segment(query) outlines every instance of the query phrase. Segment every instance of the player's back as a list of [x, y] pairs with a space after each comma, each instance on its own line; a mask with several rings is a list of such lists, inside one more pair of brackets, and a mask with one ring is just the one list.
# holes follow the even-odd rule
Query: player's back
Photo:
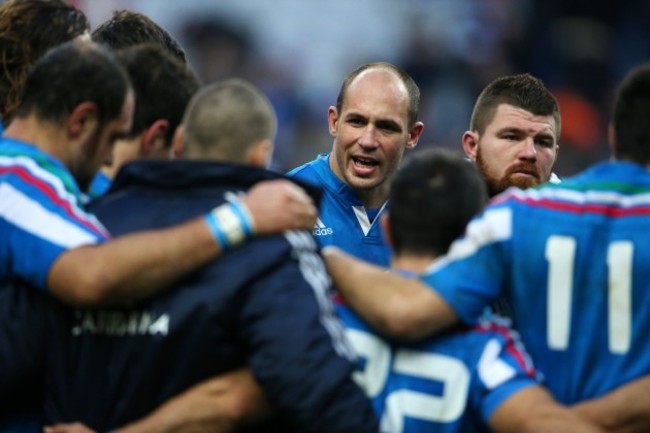
[[[315, 244], [308, 232], [289, 232], [282, 235], [254, 238], [216, 260], [166, 293], [128, 307], [79, 310], [68, 313], [55, 347], [66, 347], [59, 354], [48, 395], [50, 418], [83, 421], [97, 430], [106, 430], [144, 416], [167, 399], [201, 380], [248, 365], [281, 415], [289, 415], [301, 425], [326, 425], [335, 430], [352, 425], [370, 432], [375, 421], [367, 401], [348, 377], [352, 368], [349, 349], [336, 331], [342, 329], [323, 303], [329, 281], [315, 252]], [[260, 180], [278, 177], [265, 171], [234, 166], [196, 162], [168, 162], [142, 161], [125, 167], [108, 194], [91, 207], [115, 235], [143, 229], [164, 227], [201, 215]], [[85, 395], [94, 388], [93, 398], [82, 399], [70, 397]]]
[[516, 193], [507, 200], [512, 212], [512, 239], [502, 247], [513, 249], [505, 256], [513, 258], [506, 266], [511, 274], [505, 280], [511, 282], [506, 293], [514, 311], [515, 325], [539, 369], [547, 375], [547, 386], [561, 402], [572, 403], [602, 394], [621, 384], [650, 372], [650, 355], [646, 349], [650, 336], [650, 237], [650, 173], [641, 166], [627, 163], [605, 163], [557, 185]]
[[372, 400], [375, 411], [379, 416], [382, 432], [425, 433], [459, 433], [488, 432], [487, 422], [495, 409], [507, 398], [523, 388], [536, 384], [535, 372], [515, 333], [511, 331], [505, 320], [494, 317], [472, 328], [457, 329], [448, 333], [416, 343], [391, 342], [377, 335], [341, 300], [336, 300], [336, 311], [346, 327], [346, 332], [360, 358], [354, 377]]

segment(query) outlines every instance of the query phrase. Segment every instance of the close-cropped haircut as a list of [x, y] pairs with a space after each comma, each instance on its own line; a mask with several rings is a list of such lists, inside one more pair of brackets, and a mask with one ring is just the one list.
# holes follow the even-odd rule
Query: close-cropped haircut
[[627, 160], [646, 165], [650, 162], [650, 64], [644, 64], [633, 69], [628, 73], [617, 89], [613, 109], [612, 124], [613, 122], [615, 144], [612, 148], [616, 158]]
[[446, 253], [453, 240], [463, 234], [468, 223], [483, 207], [487, 199], [486, 186], [475, 165], [470, 163], [459, 153], [437, 148], [429, 148], [410, 155], [396, 174], [391, 185], [389, 198], [390, 208], [389, 228], [395, 254], [407, 253], [433, 255], [438, 256]]
[[264, 94], [248, 81], [238, 78], [232, 78], [206, 86], [197, 93], [189, 104], [183, 121], [185, 132], [185, 145], [188, 156], [203, 156], [236, 163], [244, 163], [248, 152], [254, 144], [262, 140], [273, 140], [276, 132], [277, 118], [271, 103]]
[[182, 120], [186, 106], [199, 87], [199, 83], [196, 77], [190, 69], [157, 44], [147, 43], [129, 47], [115, 52], [116, 58], [127, 72], [133, 87], [136, 102], [134, 111], [132, 127], [128, 139], [137, 136], [157, 120], [164, 119], [168, 121], [169, 126], [165, 139], [165, 146], [170, 147], [176, 129]]
[[29, 72], [34, 63], [50, 49], [62, 43], [73, 39], [89, 31], [90, 25], [86, 16], [79, 10], [61, 0], [9, 0], [0, 5], [0, 58], [2, 62], [2, 74], [0, 74], [0, 114], [4, 123], [8, 124], [21, 100], [26, 79]]
[[336, 106], [338, 112], [341, 113], [348, 88], [353, 81], [362, 73], [367, 70], [374, 69], [384, 69], [393, 73], [399, 78], [406, 88], [408, 97], [408, 127], [410, 128], [417, 122], [419, 114], [421, 94], [418, 86], [409, 74], [399, 67], [387, 62], [375, 62], [364, 64], [354, 69], [345, 76], [337, 97]]
[[144, 43], [151, 43], [159, 45], [165, 49], [178, 60], [185, 64], [186, 60], [185, 52], [179, 43], [163, 28], [145, 15], [131, 10], [122, 9], [115, 11], [110, 19], [100, 24], [91, 34], [91, 38], [96, 42], [108, 45], [112, 50], [117, 50]]
[[15, 113], [16, 118], [34, 114], [43, 121], [62, 122], [82, 102], [91, 102], [96, 105], [99, 124], [103, 127], [107, 122], [116, 119], [121, 115], [126, 96], [131, 87], [126, 71], [121, 67], [109, 50], [88, 40], [77, 39], [60, 45], [51, 50], [36, 62], [27, 78], [23, 99]]
[[556, 141], [560, 139], [561, 123], [559, 106], [556, 98], [545, 86], [542, 80], [526, 73], [500, 77], [488, 84], [480, 94], [475, 104], [470, 123], [470, 129], [482, 134], [493, 119], [500, 104], [507, 104], [522, 109], [539, 116], [553, 116], [556, 124]]

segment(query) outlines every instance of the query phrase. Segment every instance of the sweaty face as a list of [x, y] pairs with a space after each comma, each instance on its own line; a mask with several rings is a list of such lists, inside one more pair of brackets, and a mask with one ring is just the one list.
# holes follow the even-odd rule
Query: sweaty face
[[111, 162], [113, 147], [116, 141], [129, 133], [132, 124], [132, 120], [135, 103], [132, 91], [129, 91], [125, 100], [120, 116], [117, 118], [106, 122], [103, 128], [98, 128], [92, 136], [85, 144], [81, 153], [81, 159], [77, 162], [74, 174], [81, 189], [85, 191], [101, 166]]
[[370, 69], [357, 76], [347, 89], [340, 114], [335, 107], [330, 107], [328, 114], [330, 132], [334, 137], [334, 142], [330, 165], [335, 174], [358, 193], [366, 207], [379, 207], [387, 198], [389, 184], [387, 180], [394, 174], [400, 162], [405, 148], [415, 147], [423, 126], [419, 121], [410, 131], [408, 125], [408, 94], [405, 86], [395, 74], [385, 69]]
[[525, 110], [507, 104], [503, 104], [498, 107], [493, 120], [486, 128], [484, 133], [478, 137], [478, 144], [476, 150], [476, 161], [482, 174], [488, 185], [490, 196], [496, 195], [511, 186], [526, 188], [549, 181], [557, 154], [556, 125], [553, 116], [536, 116]]

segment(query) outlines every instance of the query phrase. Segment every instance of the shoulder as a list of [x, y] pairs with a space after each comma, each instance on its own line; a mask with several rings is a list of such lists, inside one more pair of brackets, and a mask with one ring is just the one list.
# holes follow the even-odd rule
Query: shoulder
[[299, 166], [287, 172], [285, 176], [292, 178], [309, 181], [316, 181], [320, 177], [319, 175], [324, 170], [329, 170], [329, 154], [319, 154], [315, 159]]

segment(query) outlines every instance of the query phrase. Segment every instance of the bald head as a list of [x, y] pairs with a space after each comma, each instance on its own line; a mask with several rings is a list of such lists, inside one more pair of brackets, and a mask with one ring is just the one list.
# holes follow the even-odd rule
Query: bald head
[[[252, 84], [242, 79], [231, 79], [209, 85], [200, 90], [191, 100], [185, 113], [183, 122], [185, 155], [189, 158], [200, 159], [212, 159], [243, 164], [266, 165], [269, 159], [277, 125], [275, 112], [268, 98]], [[265, 147], [267, 153], [265, 161], [251, 160], [251, 153], [256, 152], [259, 146]]]

